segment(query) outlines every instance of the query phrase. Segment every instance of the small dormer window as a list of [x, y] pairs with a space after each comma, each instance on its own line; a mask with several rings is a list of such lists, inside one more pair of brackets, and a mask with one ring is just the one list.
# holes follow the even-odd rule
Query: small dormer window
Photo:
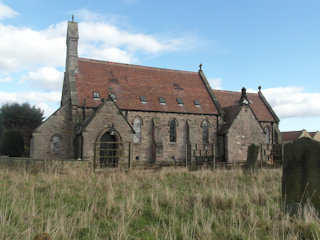
[[159, 101], [161, 105], [166, 105], [166, 103], [165, 98], [161, 97], [158, 97]]
[[110, 95], [114, 102], [115, 100], [116, 102], [116, 95], [114, 94], [110, 94]]
[[145, 96], [139, 96], [141, 103], [147, 103], [147, 101]]
[[194, 103], [196, 107], [200, 107], [200, 104], [198, 100], [193, 100]]
[[93, 96], [94, 100], [100, 100], [100, 93], [98, 92], [93, 92]]
[[182, 99], [180, 98], [176, 98], [176, 100], [179, 106], [183, 106], [184, 105]]

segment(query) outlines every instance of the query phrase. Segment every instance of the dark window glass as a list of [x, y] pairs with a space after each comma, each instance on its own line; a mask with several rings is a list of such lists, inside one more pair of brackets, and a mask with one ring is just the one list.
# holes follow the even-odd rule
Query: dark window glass
[[170, 123], [170, 143], [175, 143], [176, 141], [176, 120], [174, 119], [172, 119]]
[[209, 142], [208, 138], [209, 140], [208, 136], [209, 138], [209, 125], [207, 121], [205, 119], [202, 123], [201, 128], [202, 126], [202, 138], [203, 144], [207, 144]]
[[278, 135], [277, 131], [274, 131], [274, 142], [275, 144], [279, 144]]
[[93, 98], [96, 99], [100, 99], [100, 93], [98, 92], [93, 92]]
[[269, 144], [270, 140], [270, 131], [268, 127], [265, 127], [265, 140], [266, 144]]
[[164, 103], [166, 103], [165, 98], [161, 97], [158, 97], [160, 103], [166, 104]]
[[114, 94], [110, 94], [111, 98], [115, 101], [116, 101], [116, 95]]
[[183, 102], [181, 98], [177, 98], [176, 100], [178, 104], [184, 105], [183, 104]]
[[147, 101], [145, 96], [139, 96], [141, 101], [141, 102], [146, 103]]
[[200, 106], [200, 104], [198, 100], [193, 100], [195, 105], [198, 106]]

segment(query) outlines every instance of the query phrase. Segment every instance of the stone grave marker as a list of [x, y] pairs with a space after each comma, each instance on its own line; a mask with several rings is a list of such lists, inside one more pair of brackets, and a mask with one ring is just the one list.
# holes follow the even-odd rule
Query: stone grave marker
[[319, 214], [320, 207], [320, 142], [304, 137], [287, 144], [284, 147], [283, 175], [282, 178], [282, 206], [284, 210], [292, 214], [298, 213], [299, 209], [309, 202], [310, 202]]
[[248, 172], [255, 170], [257, 166], [257, 162], [259, 151], [259, 146], [255, 145], [256, 144], [252, 144], [248, 147], [247, 156], [246, 164], [245, 166], [247, 171], [250, 171]]

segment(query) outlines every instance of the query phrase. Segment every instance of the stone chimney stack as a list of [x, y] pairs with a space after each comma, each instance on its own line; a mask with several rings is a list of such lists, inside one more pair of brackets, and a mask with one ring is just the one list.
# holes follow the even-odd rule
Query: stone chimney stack
[[73, 21], [73, 17], [71, 23], [70, 21], [68, 22], [67, 37], [66, 41], [67, 47], [66, 67], [66, 72], [71, 71], [75, 71], [77, 67], [78, 63], [78, 41], [79, 37], [78, 30], [78, 23]]
[[77, 70], [78, 66], [78, 40], [79, 36], [78, 29], [78, 23], [73, 21], [73, 15], [72, 17], [72, 21], [68, 22], [67, 34], [66, 43], [67, 47], [66, 62], [65, 74], [64, 79], [62, 95], [61, 100], [61, 106], [63, 105], [71, 99], [72, 104], [73, 106], [77, 106], [78, 104], [78, 100], [76, 87], [75, 80], [75, 71]]

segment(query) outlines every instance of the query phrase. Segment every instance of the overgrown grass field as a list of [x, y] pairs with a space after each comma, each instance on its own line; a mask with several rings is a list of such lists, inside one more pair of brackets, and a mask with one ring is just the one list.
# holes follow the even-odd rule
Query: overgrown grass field
[[165, 169], [155, 173], [147, 173], [142, 171], [120, 172], [112, 172], [101, 174], [70, 172], [66, 174], [48, 174], [42, 173], [34, 174], [0, 170], [0, 239], [33, 239], [36, 234], [43, 232], [48, 232], [52, 239], [139, 239], [211, 239], [320, 239], [320, 224], [319, 220], [312, 211], [306, 211], [304, 215], [299, 217], [292, 217], [280, 211], [281, 191], [281, 169], [261, 169], [250, 175], [243, 173], [241, 169], [212, 171], [208, 170], [203, 170], [192, 172], [182, 169]]

